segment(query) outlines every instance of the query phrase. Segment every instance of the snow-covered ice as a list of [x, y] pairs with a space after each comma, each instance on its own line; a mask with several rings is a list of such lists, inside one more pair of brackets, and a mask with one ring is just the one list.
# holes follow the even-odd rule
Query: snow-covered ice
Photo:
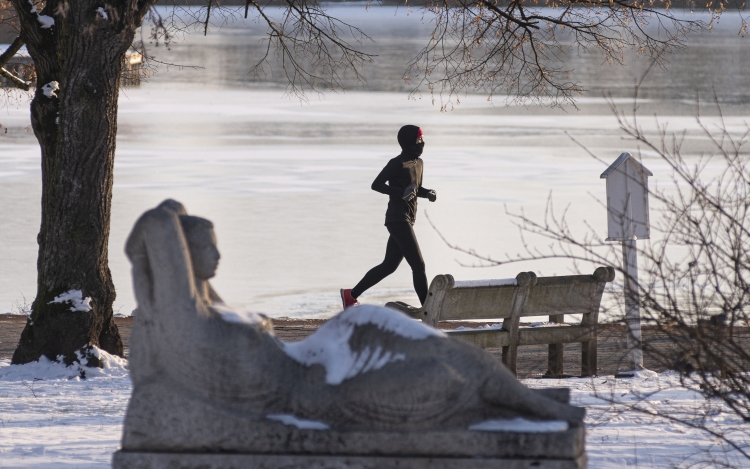
[[[606, 197], [600, 178], [603, 165], [586, 155], [565, 133], [596, 145], [593, 150], [604, 157], [624, 150], [614, 117], [583, 112], [560, 116], [506, 111], [466, 98], [457, 112], [442, 115], [425, 102], [406, 101], [404, 94], [348, 92], [304, 105], [281, 98], [280, 90], [219, 89], [149, 83], [121, 92], [110, 242], [110, 267], [117, 292], [114, 308], [127, 316], [135, 308], [130, 265], [121, 248], [137, 217], [166, 198], [180, 199], [191, 213], [209, 218], [215, 225], [223, 261], [212, 284], [230, 305], [275, 316], [327, 318], [341, 311], [339, 288], [350, 288], [370, 268], [381, 261], [389, 234], [382, 224], [388, 199], [370, 190], [371, 181], [396, 150], [395, 133], [402, 121], [417, 122], [432, 133], [425, 149], [425, 184], [441, 193], [437, 203], [421, 201], [415, 231], [426, 263], [428, 279], [441, 272], [462, 280], [513, 277], [520, 271], [534, 270], [539, 276], [571, 274], [572, 262], [556, 261], [482, 269], [472, 268], [473, 260], [450, 249], [424, 217], [425, 211], [442, 234], [453, 243], [498, 257], [521, 250], [518, 235], [505, 211], [525, 210], [530, 216], [544, 209], [551, 188], [558, 206], [571, 205], [570, 222], [575, 228], [584, 219], [601, 232], [606, 232], [606, 210], [601, 212], [591, 196]], [[0, 216], [13, 222], [0, 227], [0, 256], [6, 268], [0, 275], [0, 312], [8, 312], [23, 293], [32, 300], [36, 285], [37, 236], [40, 220], [41, 179], [38, 146], [29, 130], [28, 105], [0, 119], [4, 128], [18, 129], [19, 135], [0, 133], [0, 200]], [[359, 299], [366, 304], [399, 301], [417, 305], [410, 270], [406, 264]], [[666, 116], [671, 128], [693, 128], [693, 116]], [[666, 169], [651, 159], [646, 164], [656, 174], [666, 174]], [[737, 125], [741, 118], [726, 116], [728, 125]], [[602, 101], [580, 105], [601, 106]]]
[[84, 298], [81, 290], [71, 290], [69, 291], [57, 296], [49, 304], [58, 303], [71, 303], [70, 311], [88, 312], [92, 310], [90, 302], [92, 298], [88, 297]]

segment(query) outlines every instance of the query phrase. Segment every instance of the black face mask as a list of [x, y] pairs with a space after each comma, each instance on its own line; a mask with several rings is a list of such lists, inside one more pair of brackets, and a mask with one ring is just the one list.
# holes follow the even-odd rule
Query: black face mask
[[424, 141], [419, 143], [410, 145], [402, 149], [404, 155], [411, 157], [418, 157], [422, 155], [424, 147]]

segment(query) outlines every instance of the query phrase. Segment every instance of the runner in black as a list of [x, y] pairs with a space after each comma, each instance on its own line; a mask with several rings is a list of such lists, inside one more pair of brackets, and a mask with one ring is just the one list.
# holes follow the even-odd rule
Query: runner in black
[[390, 235], [387, 244], [385, 258], [381, 264], [371, 269], [353, 289], [341, 289], [341, 295], [344, 308], [357, 304], [357, 299], [362, 293], [376, 284], [395, 271], [405, 257], [412, 270], [414, 287], [423, 305], [428, 291], [428, 287], [424, 261], [413, 228], [417, 211], [417, 197], [427, 198], [433, 203], [436, 199], [436, 192], [422, 187], [423, 161], [420, 157], [424, 147], [423, 132], [418, 126], [406, 125], [398, 131], [398, 141], [402, 151], [400, 155], [390, 160], [373, 182], [371, 189], [390, 196], [385, 219], [385, 225]]

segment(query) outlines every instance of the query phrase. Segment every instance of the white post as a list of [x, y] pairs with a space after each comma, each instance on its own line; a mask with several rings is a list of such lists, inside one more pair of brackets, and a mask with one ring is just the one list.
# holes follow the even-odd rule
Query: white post
[[643, 368], [643, 358], [641, 346], [641, 327], [639, 305], [638, 300], [639, 296], [638, 287], [637, 254], [636, 239], [622, 241], [623, 263], [623, 271], [625, 274], [625, 300], [626, 314], [627, 336], [628, 358], [631, 369], [635, 370]]
[[627, 334], [627, 359], [630, 370], [623, 370], [622, 377], [635, 375], [626, 371], [643, 370], [643, 354], [642, 349], [638, 274], [637, 263], [637, 240], [650, 239], [649, 207], [648, 202], [648, 178], [654, 174], [628, 153], [624, 152], [601, 174], [600, 178], [606, 179], [607, 187], [608, 232], [607, 241], [621, 241], [623, 258], [622, 271], [624, 276], [625, 314]]

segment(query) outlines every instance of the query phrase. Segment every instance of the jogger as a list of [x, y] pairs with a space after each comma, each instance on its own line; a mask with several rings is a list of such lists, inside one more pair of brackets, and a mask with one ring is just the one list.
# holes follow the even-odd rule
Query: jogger
[[436, 192], [422, 187], [423, 162], [420, 157], [424, 147], [423, 132], [418, 126], [406, 125], [399, 130], [398, 141], [402, 149], [401, 154], [390, 160], [373, 182], [371, 189], [390, 196], [385, 221], [389, 234], [385, 257], [381, 264], [371, 269], [353, 289], [341, 289], [341, 295], [344, 308], [357, 304], [356, 298], [395, 271], [405, 257], [412, 270], [414, 287], [422, 304], [426, 299], [428, 288], [424, 261], [412, 226], [416, 218], [418, 197], [427, 198], [433, 203], [436, 199]]

